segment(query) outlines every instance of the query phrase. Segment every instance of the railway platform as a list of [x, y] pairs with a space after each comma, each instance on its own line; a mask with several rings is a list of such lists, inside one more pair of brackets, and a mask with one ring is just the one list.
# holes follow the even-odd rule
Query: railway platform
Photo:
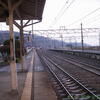
[[34, 98], [31, 100], [57, 100], [56, 94], [55, 93], [52, 87], [48, 78], [47, 72], [46, 71], [44, 67], [41, 63], [39, 58], [36, 52], [35, 53], [34, 68], [34, 72], [33, 70], [34, 76], [33, 74], [34, 78], [34, 84], [33, 82], [34, 86], [33, 87], [34, 93], [32, 98]]
[[57, 100], [56, 94], [55, 93], [53, 89], [49, 80], [48, 75], [44, 67], [41, 63], [39, 58], [35, 50], [31, 51], [26, 57], [26, 61], [25, 59], [26, 68], [28, 69], [28, 72], [22, 73], [20, 71], [20, 64], [17, 64], [18, 80], [18, 92], [19, 93], [15, 94], [11, 92], [10, 81], [10, 73], [9, 66], [7, 66], [0, 68], [0, 100]]
[[[29, 54], [28, 52], [28, 56], [27, 54], [25, 58], [26, 59], [24, 63], [25, 63], [27, 71], [25, 72], [21, 72], [21, 67], [20, 63], [18, 63], [16, 64], [18, 77], [17, 76], [18, 80], [18, 93], [15, 93], [11, 92], [11, 86], [10, 81], [11, 83], [10, 74], [10, 66], [8, 65], [9, 66], [5, 66], [1, 68], [0, 69], [0, 100], [23, 100], [23, 96], [22, 98], [23, 95], [25, 97], [24, 93], [24, 91], [26, 87], [28, 91], [29, 89], [30, 88], [25, 85], [26, 84], [26, 80], [28, 80], [33, 77], [28, 78], [28, 74], [29, 74], [31, 68], [29, 67], [33, 64], [31, 64], [32, 60], [33, 52], [32, 50]], [[25, 100], [27, 99], [24, 99]]]

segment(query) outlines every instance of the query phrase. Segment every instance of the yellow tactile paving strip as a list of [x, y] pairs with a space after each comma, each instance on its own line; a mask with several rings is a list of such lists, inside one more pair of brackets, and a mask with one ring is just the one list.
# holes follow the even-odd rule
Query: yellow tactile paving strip
[[31, 95], [32, 81], [32, 73], [33, 75], [32, 70], [34, 59], [34, 51], [33, 53], [32, 60], [31, 61], [31, 65], [28, 73], [27, 76], [25, 83], [25, 85], [22, 95], [21, 100], [31, 100]]
[[[57, 98], [55, 92], [54, 92], [50, 83], [48, 79], [47, 73], [44, 71], [39, 71], [41, 72], [36, 71], [36, 73], [34, 70], [34, 100], [57, 100]], [[21, 100], [31, 100], [31, 96], [32, 92], [31, 94], [32, 84], [32, 73], [33, 75], [32, 70], [33, 64], [34, 56], [37, 57], [36, 54], [35, 50], [34, 52], [34, 55], [32, 57], [31, 66], [29, 72], [28, 71], [27, 77], [25, 82], [25, 86], [22, 94]]]

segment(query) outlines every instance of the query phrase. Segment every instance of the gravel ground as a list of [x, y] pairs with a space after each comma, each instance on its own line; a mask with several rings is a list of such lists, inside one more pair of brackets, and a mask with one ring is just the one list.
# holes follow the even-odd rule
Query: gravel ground
[[[59, 67], [62, 67], [64, 69], [74, 77], [89, 85], [91, 87], [97, 91], [97, 93], [99, 93], [100, 95], [100, 87], [99, 89], [100, 85], [100, 76], [98, 76], [85, 70], [83, 70], [83, 69], [69, 63], [61, 60], [62, 59], [58, 59], [53, 57], [54, 53], [51, 53], [49, 51], [49, 55], [48, 52], [45, 53], [58, 64], [61, 66]], [[59, 53], [55, 53], [58, 57], [58, 55], [60, 56], [62, 55], [59, 55]]]
[[48, 51], [53, 54], [54, 52], [54, 54], [62, 56], [67, 59], [68, 58], [72, 58], [77, 61], [89, 64], [90, 65], [94, 65], [92, 66], [99, 67], [100, 69], [100, 60], [92, 59], [84, 57], [76, 56], [77, 55], [72, 55], [65, 53], [67, 54], [58, 52]]

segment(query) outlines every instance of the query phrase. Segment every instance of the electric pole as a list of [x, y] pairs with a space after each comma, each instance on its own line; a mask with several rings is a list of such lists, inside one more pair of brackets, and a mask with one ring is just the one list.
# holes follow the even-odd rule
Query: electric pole
[[65, 28], [65, 26], [60, 26], [60, 28], [61, 36], [60, 34], [62, 45], [62, 50], [64, 46], [63, 41], [63, 34], [61, 30], [64, 30]]
[[56, 48], [55, 41], [55, 32], [54, 34], [54, 41], [53, 39], [54, 43], [54, 50]]
[[83, 41], [84, 43], [83, 36], [83, 27], [81, 22], [81, 40], [82, 48], [82, 52], [84, 50], [84, 46]]
[[100, 32], [99, 34], [99, 51], [100, 49]]

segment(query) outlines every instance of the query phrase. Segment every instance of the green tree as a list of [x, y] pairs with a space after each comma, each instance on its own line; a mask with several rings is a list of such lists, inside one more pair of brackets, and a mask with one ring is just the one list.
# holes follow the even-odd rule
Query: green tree
[[[17, 58], [20, 58], [20, 42], [17, 38], [15, 41], [15, 53]], [[7, 41], [4, 41], [3, 45], [6, 46], [8, 46], [8, 48], [4, 48], [7, 50], [5, 50], [8, 56], [10, 55], [10, 40], [5, 40]]]

